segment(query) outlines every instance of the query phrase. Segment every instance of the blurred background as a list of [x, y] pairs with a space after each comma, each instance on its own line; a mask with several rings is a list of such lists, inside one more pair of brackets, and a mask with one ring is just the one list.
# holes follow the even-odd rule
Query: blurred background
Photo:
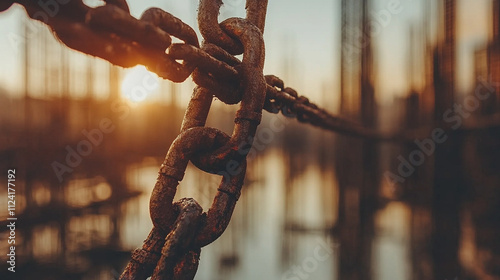
[[[224, 236], [202, 250], [197, 280], [250, 279], [382, 279], [386, 280], [423, 279], [500, 279], [500, 96], [500, 0], [269, 0], [265, 34], [266, 50], [265, 74], [276, 74], [297, 91], [329, 111], [384, 132], [427, 131], [417, 142], [378, 142], [345, 136], [305, 125], [281, 115], [265, 113], [251, 152], [243, 193]], [[177, 133], [194, 85], [191, 80], [179, 85], [160, 79], [140, 65], [126, 70], [64, 47], [41, 23], [28, 19], [21, 6], [15, 5], [0, 15], [0, 162], [2, 181], [7, 182], [7, 168], [16, 168], [16, 179], [16, 274], [7, 271], [7, 187], [1, 187], [0, 279], [118, 279], [134, 248], [139, 247], [151, 229], [148, 204], [160, 164]], [[220, 179], [189, 166], [176, 198], [194, 197], [206, 210], [211, 203]], [[160, 7], [197, 29], [197, 0], [153, 0], [147, 1], [129, 0], [132, 14], [138, 18], [148, 7]], [[207, 125], [231, 133], [236, 107], [214, 102]], [[220, 19], [245, 16], [244, 0], [225, 0]], [[446, 130], [437, 139], [431, 129], [442, 127]], [[100, 5], [100, 1], [84, 1], [89, 5]]]

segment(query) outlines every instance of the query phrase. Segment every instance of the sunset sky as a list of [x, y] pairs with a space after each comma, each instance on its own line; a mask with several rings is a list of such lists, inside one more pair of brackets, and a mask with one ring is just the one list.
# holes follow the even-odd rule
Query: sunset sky
[[[296, 89], [302, 94], [308, 96], [317, 101], [325, 100], [335, 105], [339, 92], [340, 40], [340, 0], [312, 0], [308, 1], [290, 0], [269, 0], [265, 33], [266, 53], [265, 74], [274, 74], [282, 77], [287, 85]], [[407, 60], [408, 32], [411, 23], [416, 23], [422, 16], [422, 1], [412, 0], [399, 0], [400, 13], [392, 14], [387, 25], [382, 28], [380, 33], [371, 38], [374, 45], [377, 96], [381, 101], [390, 100], [396, 95], [400, 96], [405, 95], [408, 83], [405, 64]], [[459, 64], [457, 84], [462, 91], [473, 87], [472, 65], [473, 51], [486, 41], [490, 19], [490, 0], [459, 0], [458, 19]], [[22, 34], [20, 24], [26, 13], [17, 5], [0, 15], [0, 58], [2, 62], [0, 66], [0, 87], [14, 93], [22, 91], [22, 51], [11, 40], [13, 34]], [[197, 0], [158, 0], [142, 1], [130, 0], [129, 4], [133, 15], [137, 17], [149, 7], [159, 7], [172, 13], [190, 25], [197, 28], [196, 21]], [[244, 0], [227, 0], [221, 11], [221, 19], [234, 16], [244, 16]], [[382, 13], [393, 0], [377, 0], [371, 8], [372, 14]], [[325, 92], [323, 97], [319, 92]], [[97, 1], [85, 1], [89, 3]]]

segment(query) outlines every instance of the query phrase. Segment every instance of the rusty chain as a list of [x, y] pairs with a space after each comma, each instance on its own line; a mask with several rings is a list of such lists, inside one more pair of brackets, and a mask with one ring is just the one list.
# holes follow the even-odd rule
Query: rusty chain
[[[211, 22], [224, 32], [237, 39], [243, 50], [243, 61], [235, 61], [216, 41], [209, 37], [202, 31], [206, 43], [202, 48], [206, 53], [186, 45], [177, 45], [178, 49], [170, 49], [169, 54], [176, 58], [184, 50], [197, 55], [201, 62], [217, 61], [209, 53], [219, 57], [224, 61], [238, 63], [238, 69], [241, 80], [232, 94], [238, 96], [236, 103], [241, 101], [240, 108], [236, 114], [234, 131], [231, 137], [218, 129], [205, 127], [206, 119], [212, 103], [212, 96], [223, 98], [219, 93], [200, 86], [196, 87], [185, 114], [180, 134], [172, 144], [160, 169], [158, 178], [152, 193], [150, 203], [150, 213], [154, 227], [141, 248], [134, 251], [131, 260], [120, 279], [145, 279], [150, 275], [155, 279], [193, 279], [197, 269], [201, 248], [217, 239], [225, 230], [229, 222], [236, 203], [240, 195], [246, 168], [246, 155], [239, 146], [243, 139], [253, 138], [261, 118], [261, 112], [264, 105], [266, 84], [262, 73], [264, 62], [264, 45], [262, 31], [254, 23], [263, 27], [263, 23], [250, 19], [231, 18], [221, 23]], [[206, 172], [224, 175], [212, 205], [206, 213], [201, 213], [201, 207], [192, 199], [185, 199], [172, 204], [178, 182], [182, 180], [189, 160]], [[218, 14], [219, 10], [210, 10], [208, 3], [215, 3], [218, 9], [221, 5], [213, 1], [201, 0], [199, 12], [201, 16], [210, 13]], [[262, 1], [249, 1], [249, 5], [265, 2], [260, 13], [264, 15], [267, 7], [267, 0]], [[190, 68], [191, 60], [185, 58], [183, 67]], [[202, 72], [203, 66], [195, 70], [210, 79], [210, 75]], [[161, 21], [152, 20], [157, 26], [161, 26]], [[153, 18], [167, 15], [160, 12]], [[151, 14], [148, 9], [145, 14]]]
[[[57, 4], [57, 12], [49, 15], [44, 13], [37, 1], [21, 0], [0, 0], [0, 13], [15, 3], [21, 4], [31, 18], [44, 22], [64, 44], [73, 49], [102, 58], [118, 66], [129, 67], [141, 64], [161, 77], [176, 82], [184, 82], [190, 75], [197, 85], [186, 110], [180, 133], [170, 147], [161, 168], [150, 199], [150, 211], [153, 227], [143, 246], [132, 253], [132, 257], [120, 279], [188, 279], [193, 279], [196, 272], [202, 247], [216, 240], [226, 229], [241, 191], [246, 169], [246, 157], [262, 116], [262, 110], [287, 116], [326, 129], [353, 136], [367, 138], [377, 141], [409, 141], [429, 132], [428, 128], [389, 135], [363, 126], [355, 122], [330, 114], [287, 86], [276, 76], [263, 76], [263, 69], [265, 53], [263, 37], [268, 0], [246, 0], [247, 19], [231, 18], [219, 23], [218, 18], [222, 0], [200, 0], [198, 15], [199, 28], [204, 40], [201, 47], [196, 34], [191, 27], [172, 15], [158, 8], [147, 9], [139, 20], [131, 16], [126, 0], [105, 0], [105, 5], [93, 8], [86, 6], [82, 0], [53, 0]], [[173, 203], [178, 183], [182, 180], [189, 161], [205, 172], [222, 175], [222, 179], [210, 209], [205, 214], [196, 200], [185, 198]], [[214, 96], [228, 104], [241, 104], [236, 114], [234, 131], [231, 136], [217, 129], [204, 126]], [[184, 42], [172, 44], [172, 36]], [[244, 54], [241, 61], [234, 56]]]

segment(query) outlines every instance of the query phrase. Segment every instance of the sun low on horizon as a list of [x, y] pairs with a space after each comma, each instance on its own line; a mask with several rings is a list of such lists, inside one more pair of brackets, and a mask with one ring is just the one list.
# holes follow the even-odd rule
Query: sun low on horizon
[[132, 102], [137, 103], [144, 102], [153, 99], [153, 95], [158, 92], [159, 86], [159, 78], [156, 74], [151, 72], [147, 70], [145, 66], [140, 65], [129, 69], [127, 69], [121, 83], [121, 96], [126, 99]]

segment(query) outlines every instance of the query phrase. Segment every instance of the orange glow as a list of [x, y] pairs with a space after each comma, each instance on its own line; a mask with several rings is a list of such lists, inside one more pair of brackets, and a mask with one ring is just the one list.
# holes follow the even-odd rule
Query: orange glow
[[136, 103], [146, 101], [159, 87], [159, 80], [157, 75], [153, 73], [148, 71], [143, 65], [137, 66], [128, 70], [125, 76], [122, 81], [121, 88], [121, 92], [122, 96], [131, 101]]

